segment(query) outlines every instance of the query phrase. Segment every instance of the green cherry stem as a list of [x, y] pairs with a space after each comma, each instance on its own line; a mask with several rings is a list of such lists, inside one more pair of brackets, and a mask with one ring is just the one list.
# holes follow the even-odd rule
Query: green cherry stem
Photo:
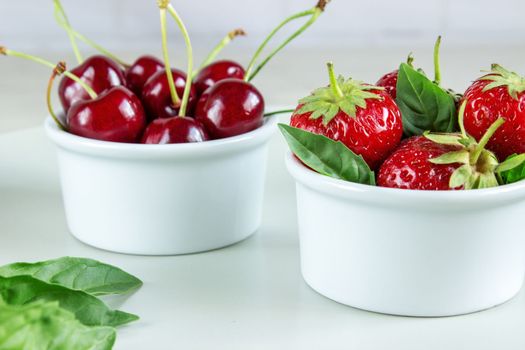
[[59, 0], [54, 0], [55, 16], [58, 23], [65, 29], [68, 36], [74, 53], [78, 64], [80, 64], [84, 61], [77, 45], [74, 33], [72, 31], [69, 21], [65, 12]]
[[438, 85], [440, 85], [441, 81], [440, 61], [439, 57], [439, 53], [441, 41], [441, 36], [438, 36], [435, 43], [434, 48], [433, 56], [434, 64], [434, 74], [435, 74], [434, 78], [434, 82]]
[[193, 74], [194, 78], [202, 69], [210, 64], [224, 48], [226, 46], [235, 38], [238, 36], [244, 36], [247, 34], [244, 30], [239, 28], [232, 31], [227, 34], [213, 49], [204, 60], [199, 67]]
[[[287, 18], [283, 21], [274, 29], [270, 33], [258, 48], [254, 54], [246, 70], [244, 81], [251, 81], [266, 64], [280, 51], [290, 42], [303, 32], [311, 25], [315, 22], [326, 6], [329, 0], [319, 0], [315, 7], [306, 11], [300, 12]], [[275, 49], [256, 67], [255, 66], [257, 60], [268, 43], [276, 34], [279, 30], [295, 19], [301, 18], [306, 16], [310, 16], [310, 19], [302, 26], [290, 36], [280, 45]]]
[[79, 39], [88, 45], [92, 47], [104, 55], [108, 57], [119, 64], [125, 68], [131, 67], [129, 66], [131, 65], [127, 63], [103, 47], [92, 40], [86, 37], [82, 34], [73, 30], [72, 29], [72, 33]]
[[172, 101], [173, 105], [177, 107], [181, 105], [181, 100], [177, 93], [175, 86], [174, 80], [172, 75], [167, 44], [166, 16], [167, 10], [168, 1], [159, 0], [158, 4], [160, 11], [161, 35], [162, 47], [164, 64], [169, 87]]
[[251, 73], [256, 63], [257, 58], [258, 58], [268, 43], [275, 35], [278, 31], [290, 22], [297, 19], [307, 16], [312, 15], [313, 11], [311, 10], [307, 10], [288, 17], [275, 28], [269, 34], [257, 49], [248, 65], [245, 75], [245, 80], [247, 80]]
[[99, 52], [113, 60], [125, 68], [131, 66], [102, 46], [98, 44], [94, 41], [73, 29], [67, 20], [66, 16], [62, 7], [60, 4], [59, 0], [55, 0], [55, 18], [58, 24], [67, 32], [70, 37], [77, 38], [88, 45], [92, 47]]
[[329, 76], [330, 86], [335, 96], [339, 98], [343, 98], [345, 96], [344, 95], [340, 87], [335, 75], [333, 64], [332, 62], [328, 62], [327, 64], [328, 72]]
[[487, 130], [482, 137], [478, 143], [471, 157], [471, 164], [476, 164], [482, 152], [490, 139], [501, 125], [505, 122], [504, 118], [500, 117], [487, 129]]
[[295, 111], [295, 109], [283, 109], [285, 110], [280, 110], [269, 112], [264, 114], [264, 117], [267, 117], [279, 114], [291, 113]]
[[[55, 69], [56, 65], [44, 59], [31, 55], [23, 53], [8, 49], [4, 47], [0, 46], [0, 54], [10, 56], [21, 58], [35, 62], [46, 66], [50, 68]], [[84, 89], [85, 89], [89, 96], [93, 99], [97, 98], [97, 93], [88, 85], [77, 76], [68, 71], [64, 71], [63, 74], [77, 83]]]
[[61, 130], [66, 131], [66, 127], [59, 119], [56, 115], [52, 106], [51, 95], [54, 81], [56, 77], [62, 74], [66, 71], [66, 63], [62, 61], [57, 64], [53, 70], [52, 74], [49, 79], [46, 92], [46, 102], [49, 114], [52, 118], [56, 124]]
[[172, 5], [168, 3], [167, 9], [173, 18], [176, 22], [183, 35], [186, 47], [187, 59], [188, 60], [187, 67], [187, 76], [181, 104], [179, 111], [179, 116], [183, 117], [185, 115], [190, 94], [192, 81], [193, 63], [193, 53], [191, 41], [187, 30], [182, 20]]

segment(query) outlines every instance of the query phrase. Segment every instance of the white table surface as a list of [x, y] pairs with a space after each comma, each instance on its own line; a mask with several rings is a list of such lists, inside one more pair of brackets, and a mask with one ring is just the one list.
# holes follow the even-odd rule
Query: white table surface
[[140, 321], [120, 329], [115, 349], [128, 350], [141, 349], [342, 349], [421, 350], [490, 349], [521, 350], [525, 349], [525, 292], [521, 293], [508, 303], [486, 311], [464, 316], [443, 318], [411, 318], [380, 315], [344, 306], [321, 296], [307, 286], [301, 279], [293, 182], [286, 173], [282, 159], [284, 145], [277, 133], [271, 143], [267, 186], [262, 227], [254, 236], [240, 243], [223, 249], [200, 254], [166, 257], [132, 256], [112, 253], [92, 248], [74, 239], [67, 231], [58, 183], [56, 164], [52, 147], [40, 127], [0, 135], [0, 264], [18, 261], [35, 261], [68, 255], [90, 257], [119, 266], [143, 279], [144, 287], [128, 298], [109, 300], [110, 305], [142, 316]]

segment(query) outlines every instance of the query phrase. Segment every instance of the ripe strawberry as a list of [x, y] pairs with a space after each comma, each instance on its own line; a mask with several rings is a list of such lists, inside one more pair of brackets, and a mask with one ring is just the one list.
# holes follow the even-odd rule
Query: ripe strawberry
[[290, 125], [316, 134], [320, 134], [343, 143], [355, 153], [362, 156], [371, 169], [376, 169], [380, 164], [398, 145], [402, 136], [402, 122], [400, 112], [390, 95], [380, 88], [351, 79], [344, 80], [343, 76], [335, 79], [332, 63], [328, 63], [328, 67], [330, 79], [330, 86], [317, 89], [311, 95], [300, 100], [297, 108], [292, 116]]
[[[387, 92], [392, 96], [395, 100], [397, 96], [397, 91], [398, 69], [391, 72], [386, 74], [379, 79], [376, 84], [377, 86], [384, 87]], [[434, 83], [439, 86], [441, 82], [440, 63], [439, 53], [441, 41], [441, 36], [438, 36], [434, 46], [434, 52], [433, 56], [434, 66]], [[459, 105], [459, 101], [462, 96], [451, 89], [444, 89], [453, 97], [457, 108]], [[414, 68], [413, 65], [414, 58], [411, 52], [407, 58], [406, 62], [410, 67]], [[425, 72], [420, 68], [418, 68], [417, 71], [426, 76]]]
[[463, 114], [466, 103], [463, 103], [460, 109], [460, 123], [461, 133], [437, 134], [426, 133], [422, 136], [415, 136], [405, 140], [397, 150], [393, 152], [380, 168], [377, 181], [379, 186], [405, 189], [426, 190], [451, 190], [484, 188], [498, 186], [498, 181], [496, 174], [499, 164], [495, 154], [485, 149], [485, 145], [493, 134], [505, 121], [501, 118], [497, 119], [488, 129], [479, 143], [471, 136], [466, 134], [463, 124]]
[[457, 163], [451, 164], [433, 164], [429, 160], [450, 152], [458, 151], [461, 146], [439, 144], [432, 141], [424, 136], [414, 136], [403, 141], [400, 146], [381, 166], [378, 175], [377, 182], [378, 186], [406, 189], [431, 190], [450, 190], [449, 184], [451, 175], [461, 164]]
[[465, 92], [464, 98], [467, 102], [465, 110], [464, 120], [466, 131], [475, 138], [479, 140], [493, 122], [501, 116], [507, 121], [495, 134], [486, 147], [495, 152], [500, 161], [515, 153], [519, 154], [525, 152], [525, 79], [517, 74], [509, 71], [498, 65], [494, 64], [490, 73], [476, 80]]
[[388, 94], [394, 99], [395, 99], [397, 94], [396, 95], [397, 88], [396, 88], [398, 76], [398, 70], [395, 70], [389, 73], [388, 73], [383, 76], [377, 81], [375, 85], [381, 87], [383, 87]]
[[[384, 75], [377, 81], [375, 85], [384, 88], [387, 93], [395, 100], [397, 95], [397, 89], [398, 71], [397, 69]], [[413, 67], [412, 63], [413, 63], [414, 58], [410, 52], [407, 58], [406, 63], [412, 67]], [[423, 70], [418, 69], [418, 70], [424, 74]]]

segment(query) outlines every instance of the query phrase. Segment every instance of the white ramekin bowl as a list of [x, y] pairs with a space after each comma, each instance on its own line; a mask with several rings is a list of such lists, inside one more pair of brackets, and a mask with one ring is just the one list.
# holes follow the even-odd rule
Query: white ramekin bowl
[[227, 246], [242, 240], [254, 233], [260, 225], [263, 197], [268, 142], [275, 129], [276, 118], [268, 118], [263, 126], [256, 130], [239, 136], [199, 143], [160, 145], [129, 144], [100, 141], [81, 137], [61, 131], [49, 117], [44, 124], [48, 135], [56, 145], [62, 191], [68, 225], [73, 235], [87, 244], [104, 249], [124, 253], [154, 255], [183, 254], [204, 251]]
[[382, 313], [411, 316], [447, 316], [475, 312], [503, 303], [516, 295], [522, 286], [525, 270], [524, 227], [520, 221], [525, 212], [525, 182], [489, 189], [465, 191], [422, 191], [390, 189], [351, 183], [321, 175], [307, 168], [289, 152], [286, 157], [287, 168], [296, 182], [302, 273], [306, 282], [319, 293], [338, 302], [358, 308]]

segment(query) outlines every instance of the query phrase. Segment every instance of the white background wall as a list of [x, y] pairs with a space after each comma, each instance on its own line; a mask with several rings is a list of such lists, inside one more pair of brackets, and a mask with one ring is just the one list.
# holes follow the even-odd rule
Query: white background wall
[[[381, 0], [373, 1], [333, 0], [329, 5], [326, 13], [311, 30], [296, 42], [297, 47], [342, 47], [423, 45], [433, 41], [437, 34], [444, 34], [449, 45], [465, 46], [482, 44], [491, 45], [521, 44], [525, 38], [525, 0], [424, 0]], [[254, 46], [284, 16], [313, 5], [316, 0], [171, 0], [184, 18], [197, 46], [210, 45], [232, 28], [242, 26], [250, 33], [249, 38], [238, 43], [243, 46]], [[156, 0], [63, 0], [63, 4], [69, 14], [72, 24], [81, 32], [104, 44], [119, 50], [149, 47], [158, 47], [159, 30]], [[40, 50], [63, 50], [68, 48], [67, 39], [54, 22], [52, 0], [0, 0], [0, 43], [13, 47]]]

